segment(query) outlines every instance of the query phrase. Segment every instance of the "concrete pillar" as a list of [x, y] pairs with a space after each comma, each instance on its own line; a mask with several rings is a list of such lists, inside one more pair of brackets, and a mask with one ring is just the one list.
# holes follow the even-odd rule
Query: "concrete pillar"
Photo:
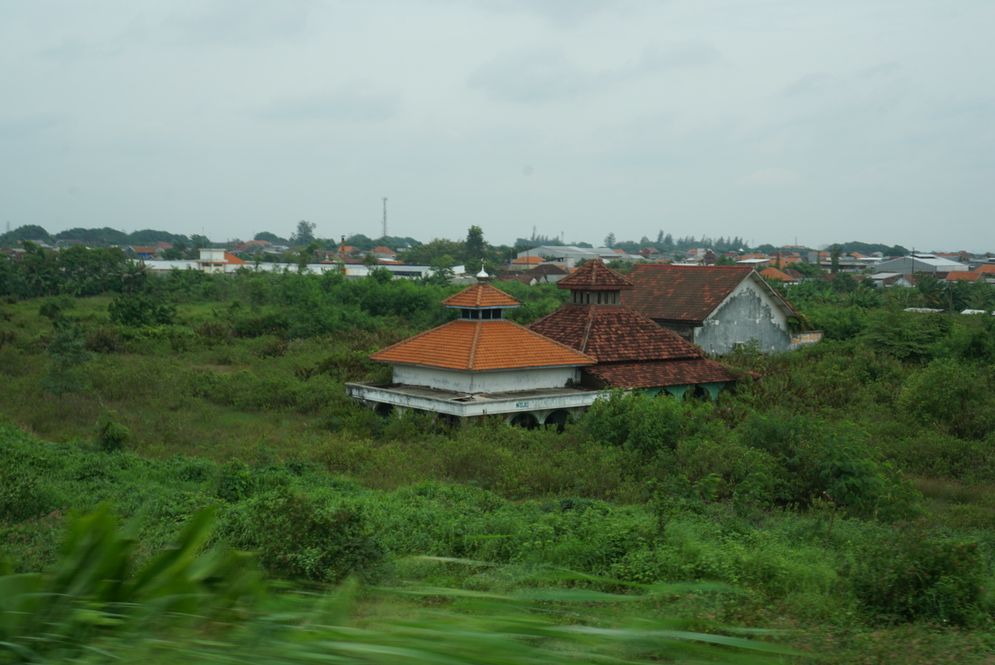
[[689, 386], [685, 385], [679, 386], [669, 386], [665, 388], [666, 392], [675, 397], [676, 399], [681, 400], [685, 397], [685, 393], [689, 390]]

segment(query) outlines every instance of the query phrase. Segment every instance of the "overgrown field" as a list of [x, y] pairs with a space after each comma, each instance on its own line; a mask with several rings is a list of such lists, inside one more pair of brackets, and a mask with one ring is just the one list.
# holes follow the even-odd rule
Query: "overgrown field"
[[[993, 561], [995, 557], [995, 335], [991, 318], [904, 314], [880, 294], [807, 287], [792, 296], [812, 324], [827, 330], [829, 340], [804, 351], [768, 359], [746, 351], [726, 360], [745, 372], [738, 388], [713, 405], [634, 395], [606, 399], [564, 432], [522, 430], [487, 421], [452, 429], [417, 414], [383, 421], [345, 398], [344, 381], [386, 377], [367, 357], [368, 352], [447, 318], [439, 303], [453, 287], [376, 279], [356, 282], [296, 275], [206, 276], [186, 273], [103, 296], [34, 298], [6, 303], [0, 313], [0, 465], [0, 539], [14, 571], [40, 571], [55, 562], [68, 515], [108, 505], [136, 530], [135, 560], [152, 561], [199, 509], [214, 508], [218, 521], [211, 543], [254, 552], [267, 575], [313, 591], [355, 576], [369, 586], [415, 584], [493, 593], [551, 589], [650, 596], [631, 604], [598, 606], [599, 616], [680, 622], [681, 627], [720, 633], [728, 625], [785, 630], [775, 640], [835, 662], [984, 662], [993, 650]], [[526, 304], [516, 315], [525, 322], [557, 307], [562, 298], [554, 287], [505, 286]], [[374, 614], [458, 603], [449, 597], [402, 601], [362, 595], [358, 603]]]

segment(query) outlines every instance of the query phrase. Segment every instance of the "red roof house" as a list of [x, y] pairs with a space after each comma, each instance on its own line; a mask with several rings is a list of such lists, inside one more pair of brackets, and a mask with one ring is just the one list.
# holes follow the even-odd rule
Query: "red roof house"
[[755, 343], [766, 353], [790, 350], [793, 345], [788, 319], [797, 315], [794, 308], [749, 266], [703, 266], [640, 264], [628, 276], [635, 288], [623, 292], [622, 303], [703, 348], [708, 354], [721, 355], [743, 344]]
[[985, 273], [978, 270], [969, 272], [961, 271], [951, 272], [946, 275], [945, 281], [952, 282], [958, 281], [971, 282], [983, 281], [985, 278]]
[[735, 377], [722, 365], [706, 358], [701, 350], [672, 331], [661, 327], [648, 318], [622, 305], [619, 293], [633, 289], [633, 283], [624, 276], [608, 268], [599, 260], [590, 260], [558, 284], [559, 288], [571, 289], [571, 300], [555, 312], [531, 325], [531, 329], [597, 359], [597, 364], [582, 370], [585, 383], [596, 387], [641, 388], [666, 388], [681, 395], [688, 387], [709, 384], [715, 387], [734, 381]]
[[796, 283], [798, 279], [787, 273], [775, 267], [770, 266], [764, 269], [759, 272], [760, 276], [766, 279], [778, 282], [787, 283]]

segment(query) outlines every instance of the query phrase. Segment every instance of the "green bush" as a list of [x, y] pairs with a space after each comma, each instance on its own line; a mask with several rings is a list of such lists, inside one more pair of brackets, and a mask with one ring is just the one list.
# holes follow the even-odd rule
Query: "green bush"
[[352, 574], [372, 575], [383, 560], [385, 553], [381, 545], [372, 537], [361, 509], [357, 505], [336, 502], [317, 496], [300, 494], [287, 488], [279, 488], [250, 498], [243, 507], [234, 510], [224, 533], [233, 546], [257, 552], [261, 563], [273, 574], [283, 577], [332, 582], [339, 581]]
[[664, 449], [673, 449], [684, 426], [689, 408], [675, 399], [664, 395], [654, 396], [646, 394], [615, 391], [606, 399], [597, 399], [581, 420], [581, 426], [592, 439], [613, 445], [622, 446], [648, 454]]
[[171, 324], [174, 318], [176, 311], [173, 305], [146, 293], [134, 293], [132, 294], [122, 294], [114, 298], [108, 306], [108, 312], [112, 322], [127, 326], [136, 327]]
[[105, 452], [115, 452], [123, 449], [130, 439], [131, 434], [128, 428], [115, 420], [112, 414], [104, 412], [101, 417], [98, 423], [95, 442], [98, 448]]
[[217, 497], [227, 502], [236, 503], [250, 497], [256, 487], [256, 478], [249, 466], [242, 461], [228, 461], [222, 466], [218, 475], [216, 492]]
[[90, 351], [97, 353], [116, 353], [124, 350], [124, 344], [120, 334], [116, 327], [108, 326], [100, 326], [87, 331], [85, 339], [85, 348]]
[[881, 620], [893, 622], [923, 620], [969, 625], [983, 619], [988, 608], [984, 607], [985, 566], [977, 543], [936, 538], [915, 530], [905, 530], [871, 540], [856, 550], [851, 576], [854, 592], [866, 610]]
[[902, 386], [898, 402], [906, 416], [916, 422], [934, 427], [939, 430], [963, 438], [982, 438], [995, 427], [995, 400], [991, 392], [992, 383], [988, 373], [975, 366], [954, 360], [944, 359], [934, 361], [927, 366], [911, 375]]
[[741, 441], [748, 446], [769, 452], [781, 467], [776, 491], [780, 504], [806, 507], [816, 500], [827, 500], [856, 514], [869, 515], [884, 507], [891, 496], [896, 496], [891, 485], [896, 482], [876, 460], [863, 431], [851, 423], [837, 422], [830, 425], [819, 419], [794, 415], [777, 410], [767, 414], [751, 414], [736, 431]]
[[19, 466], [19, 468], [0, 468], [0, 521], [15, 523], [31, 519], [47, 513], [56, 508], [56, 500], [47, 483], [32, 471]]

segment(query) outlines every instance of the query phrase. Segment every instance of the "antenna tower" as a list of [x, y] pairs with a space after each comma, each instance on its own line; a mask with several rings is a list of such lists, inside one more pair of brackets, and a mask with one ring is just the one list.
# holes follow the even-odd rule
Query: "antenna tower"
[[387, 229], [388, 231], [387, 222], [387, 204], [388, 198], [383, 196], [382, 200], [383, 204], [382, 231], [382, 237], [385, 238], [387, 237]]

